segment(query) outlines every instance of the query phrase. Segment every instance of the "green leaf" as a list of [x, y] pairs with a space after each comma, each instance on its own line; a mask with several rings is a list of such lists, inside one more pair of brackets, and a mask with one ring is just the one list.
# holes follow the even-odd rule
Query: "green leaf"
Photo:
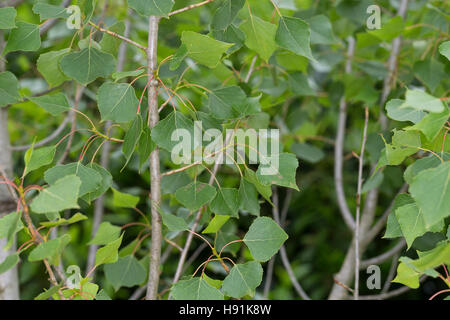
[[142, 118], [138, 113], [134, 119], [129, 130], [127, 132], [124, 138], [124, 142], [122, 146], [122, 151], [126, 158], [126, 162], [123, 167], [122, 170], [126, 167], [130, 160], [133, 154], [141, 136], [143, 128], [143, 123]]
[[54, 116], [56, 116], [71, 109], [71, 107], [64, 93], [57, 93], [55, 94], [50, 94], [42, 96], [36, 97], [28, 97], [32, 102], [38, 105]]
[[189, 137], [194, 137], [194, 124], [191, 119], [188, 118], [180, 112], [172, 111], [167, 117], [160, 121], [158, 123], [152, 130], [151, 135], [152, 140], [160, 147], [168, 151], [172, 151], [173, 147], [179, 144], [179, 139], [184, 137], [178, 135], [179, 131], [184, 130], [190, 133]]
[[410, 288], [417, 289], [419, 286], [419, 281], [420, 273], [416, 271], [412, 268], [408, 266], [405, 262], [400, 262], [400, 263], [397, 269], [397, 276], [391, 281], [393, 282], [400, 283], [410, 287]]
[[290, 17], [280, 17], [279, 23], [275, 39], [277, 44], [282, 47], [294, 53], [312, 60], [314, 60], [311, 52], [310, 45], [310, 32], [309, 25], [304, 21], [298, 18]]
[[275, 221], [267, 217], [259, 217], [254, 220], [243, 240], [248, 247], [252, 255], [255, 260], [263, 262], [267, 261], [278, 252], [284, 242], [288, 239], [288, 235], [284, 231]]
[[96, 163], [92, 163], [88, 165], [87, 164], [87, 168], [95, 170], [101, 177], [101, 181], [99, 187], [93, 191], [86, 194], [81, 198], [88, 203], [90, 203], [105, 193], [112, 185], [112, 176], [110, 172]]
[[413, 265], [418, 271], [422, 272], [427, 273], [427, 271], [435, 268], [444, 264], [450, 264], [450, 243], [445, 241], [438, 244], [434, 249], [424, 252], [418, 252], [419, 258], [415, 260], [411, 261], [411, 265]]
[[432, 58], [424, 61], [419, 61], [415, 63], [413, 68], [415, 76], [422, 82], [433, 92], [437, 87], [440, 83], [443, 78], [446, 77], [445, 67], [443, 64]]
[[127, 256], [122, 258], [119, 258], [117, 262], [105, 265], [104, 270], [106, 279], [112, 284], [115, 291], [122, 287], [132, 287], [144, 283], [146, 279], [146, 270], [138, 261], [134, 256]]
[[171, 289], [171, 294], [175, 300], [223, 300], [224, 298], [223, 294], [217, 289], [212, 286], [206, 281], [199, 277], [195, 277], [189, 280], [182, 280], [173, 285]]
[[252, 214], [256, 216], [260, 216], [260, 206], [258, 196], [258, 192], [255, 186], [246, 179], [242, 178], [240, 183], [239, 192], [239, 198], [240, 210], [247, 211]]
[[291, 146], [291, 151], [299, 158], [308, 162], [312, 163], [316, 163], [322, 160], [325, 156], [324, 152], [320, 149], [316, 147], [309, 144], [303, 143], [302, 144], [296, 143]]
[[253, 261], [251, 261], [244, 264], [238, 264], [234, 265], [230, 272], [226, 277], [223, 282], [223, 288], [225, 295], [235, 298], [239, 298], [249, 295], [247, 296], [253, 297], [255, 294], [255, 289], [261, 284], [262, 280], [263, 270], [260, 263]]
[[398, 165], [402, 163], [405, 158], [417, 152], [421, 146], [421, 141], [419, 132], [415, 131], [410, 131], [398, 130], [394, 129], [394, 134], [392, 138], [392, 144], [386, 144], [386, 158], [389, 165]]
[[40, 15], [40, 19], [41, 21], [46, 20], [52, 18], [62, 18], [67, 19], [70, 15], [65, 7], [62, 7], [45, 3], [41, 2], [37, 2], [33, 7], [32, 10], [35, 14], [39, 14]]
[[235, 19], [237, 14], [244, 5], [246, 0], [225, 0], [218, 8], [215, 12], [212, 18], [211, 26], [211, 30], [225, 30]]
[[[17, 253], [13, 253], [15, 254], [10, 255], [7, 257], [1, 262], [0, 263], [0, 274], [4, 273], [11, 269], [18, 264], [19, 260], [19, 254]], [[0, 14], [1, 16], [1, 12], [0, 10]]]
[[9, 36], [8, 40], [3, 52], [3, 56], [10, 52], [17, 51], [36, 51], [41, 47], [40, 30], [39, 25], [32, 24], [20, 21], [17, 24], [17, 28], [12, 29]]
[[19, 92], [19, 83], [16, 77], [10, 72], [2, 72], [0, 75], [0, 107], [6, 106], [12, 104], [19, 102], [21, 99]]
[[277, 45], [275, 42], [275, 35], [277, 32], [276, 26], [257, 17], [252, 15], [251, 14], [246, 21], [240, 25], [240, 29], [244, 32], [246, 36], [245, 45], [252, 50], [258, 53], [261, 57], [261, 58], [267, 62], [277, 47]]
[[57, 221], [45, 222], [41, 222], [40, 224], [46, 227], [50, 228], [63, 225], [67, 225], [71, 224], [88, 219], [87, 216], [84, 215], [80, 213], [77, 213], [68, 219], [63, 218], [59, 218]]
[[28, 260], [31, 262], [38, 261], [46, 259], [49, 259], [51, 264], [58, 264], [59, 257], [62, 253], [63, 250], [71, 240], [71, 236], [67, 234], [63, 235], [63, 236], [50, 240], [41, 243], [29, 253]]
[[4, 248], [0, 248], [0, 250], [4, 249], [5, 250], [9, 249], [13, 243], [14, 235], [18, 232], [24, 228], [23, 224], [20, 218], [21, 216], [20, 212], [13, 212], [0, 218], [0, 239], [6, 238], [7, 242]]
[[124, 193], [121, 192], [113, 188], [112, 187], [113, 195], [113, 206], [120, 208], [135, 208], [139, 202], [140, 198], [137, 196], [132, 195]]
[[68, 48], [57, 51], [51, 51], [40, 55], [37, 61], [37, 68], [49, 85], [50, 88], [56, 87], [60, 85], [66, 81], [70, 79], [63, 73], [60, 67], [60, 60], [69, 52]]
[[39, 195], [34, 199], [31, 205], [32, 212], [39, 213], [59, 212], [68, 209], [74, 209], [79, 208], [77, 203], [80, 187], [82, 183], [81, 179], [75, 175], [68, 175], [56, 181], [56, 182], [49, 187], [40, 191]]
[[194, 211], [199, 209], [204, 205], [213, 200], [217, 193], [215, 188], [207, 184], [201, 182], [195, 181], [186, 186], [181, 188], [176, 191], [175, 195], [177, 200], [184, 206], [191, 211]]
[[417, 110], [433, 112], [434, 113], [442, 113], [445, 107], [444, 103], [439, 99], [428, 94], [420, 90], [414, 89], [416, 90], [407, 90], [406, 94], [406, 98], [404, 104], [399, 108], [412, 108]]
[[296, 181], [296, 171], [298, 167], [298, 161], [296, 156], [292, 154], [288, 153], [282, 153], [280, 154], [272, 155], [271, 159], [265, 159], [265, 161], [260, 164], [256, 173], [259, 181], [263, 184], [267, 185], [270, 184], [274, 184], [294, 189], [299, 191]]
[[[415, 161], [412, 165], [408, 166], [404, 173], [404, 178], [407, 183], [410, 184], [413, 182], [414, 177], [416, 177], [418, 173], [419, 173], [424, 170], [434, 168], [440, 165], [441, 161], [435, 155], [431, 155], [431, 156], [419, 159]], [[450, 160], [450, 155], [448, 154], [444, 154], [440, 156], [445, 160]]]
[[102, 288], [97, 294], [95, 297], [95, 300], [112, 300], [108, 295]]
[[109, 120], [120, 123], [132, 121], [136, 116], [139, 104], [139, 101], [136, 96], [134, 88], [131, 85], [122, 83], [104, 83], [99, 89], [97, 99], [102, 121]]
[[168, 15], [171, 11], [174, 4], [174, 0], [128, 0], [128, 5], [132, 8], [142, 16], [144, 17], [155, 16], [168, 18]]
[[433, 141], [437, 136], [450, 116], [450, 109], [446, 106], [441, 113], [430, 113], [424, 117], [421, 121], [410, 127], [404, 130], [418, 130], [422, 132], [426, 137], [429, 141]]
[[[102, 39], [99, 44], [101, 48], [101, 50], [114, 56], [114, 57], [118, 56], [120, 44], [122, 43], [122, 40], [114, 36], [104, 33]], [[121, 21], [115, 23], [109, 27], [108, 28], [109, 31], [119, 34], [124, 34], [125, 30], [125, 23]], [[138, 71], [145, 72], [142, 69]], [[114, 74], [118, 75], [114, 72], [113, 77], [114, 79]], [[115, 81], [117, 82], [116, 78]]]
[[211, 278], [205, 273], [203, 273], [202, 278], [209, 284], [215, 288], [220, 289], [222, 286], [223, 281], [220, 280], [216, 280]]
[[112, 242], [116, 240], [120, 237], [121, 228], [117, 226], [112, 225], [110, 222], [102, 222], [99, 227], [94, 238], [88, 242], [88, 246], [93, 244], [98, 245], [105, 245]]
[[231, 86], [213, 90], [209, 94], [209, 107], [213, 116], [218, 119], [234, 119], [251, 114], [256, 113], [261, 110], [251, 109], [253, 108], [251, 100], [247, 98], [246, 94], [240, 87], [236, 86]]
[[231, 44], [216, 40], [214, 38], [191, 31], [183, 31], [181, 38], [182, 43], [186, 48], [187, 52], [186, 55], [190, 57], [199, 63], [206, 66], [210, 68], [215, 68], [219, 63], [221, 59], [223, 54], [233, 45]]
[[383, 41], [387, 42], [391, 42], [391, 41], [402, 33], [404, 27], [404, 23], [402, 17], [398, 16], [396, 16], [388, 21], [387, 23], [383, 23], [383, 25], [381, 29], [377, 29], [368, 31], [368, 33], [378, 38]]
[[142, 168], [142, 167], [147, 161], [151, 153], [152, 152], [153, 152], [156, 147], [156, 145], [153, 141], [151, 135], [151, 130], [146, 126], [144, 126], [143, 131], [140, 137], [138, 144], [137, 149], [139, 156], [139, 167]]
[[238, 198], [239, 196], [239, 191], [234, 188], [219, 188], [217, 191], [216, 197], [213, 199], [210, 205], [210, 210], [215, 213], [221, 215], [229, 216], [238, 218], [239, 202]]
[[399, 121], [410, 121], [416, 123], [420, 121], [426, 114], [425, 112], [408, 107], [403, 107], [404, 100], [398, 99], [393, 99], [388, 101], [385, 107], [388, 117], [394, 120]]
[[62, 57], [60, 61], [60, 67], [64, 74], [69, 77], [84, 85], [88, 84], [100, 77], [107, 77], [113, 73], [116, 68], [116, 63], [114, 58], [111, 54], [103, 52], [93, 47], [89, 47], [77, 52], [70, 53]]
[[450, 61], [450, 41], [447, 41], [440, 44], [439, 49], [440, 54], [444, 56]]
[[380, 171], [378, 171], [373, 175], [366, 181], [364, 183], [362, 187], [361, 193], [364, 194], [371, 190], [372, 190], [379, 187], [383, 181], [384, 177], [383, 173]]
[[407, 243], [409, 249], [413, 243], [415, 239], [423, 235], [427, 232], [440, 232], [443, 228], [443, 221], [438, 222], [434, 227], [427, 228], [423, 215], [423, 212], [419, 209], [415, 203], [412, 204], [408, 204], [396, 209], [395, 214], [403, 235]]
[[160, 212], [164, 225], [171, 231], [183, 231], [189, 229], [189, 227], [184, 219], [175, 215], [163, 212]]
[[385, 234], [382, 238], [393, 238], [402, 237], [403, 235], [395, 213], [398, 208], [411, 204], [414, 204], [414, 201], [409, 194], [402, 193], [398, 195], [394, 200], [394, 204], [392, 208], [388, 217], [387, 225]]
[[118, 251], [120, 246], [122, 242], [123, 235], [118, 238], [118, 239], [111, 242], [105, 246], [97, 250], [95, 264], [96, 268], [97, 267], [103, 264], [114, 263], [119, 260], [118, 259]]
[[0, 8], [0, 29], [11, 29], [16, 27], [15, 22], [15, 20], [17, 13], [14, 7], [6, 7], [4, 8]]
[[307, 76], [304, 74], [300, 72], [294, 72], [294, 73], [288, 75], [289, 80], [289, 84], [292, 92], [295, 94], [303, 96], [312, 96], [316, 95], [316, 92], [310, 87]]
[[29, 173], [42, 167], [48, 165], [52, 163], [55, 155], [56, 150], [56, 146], [43, 147], [35, 150], [33, 145], [25, 154], [24, 160], [25, 164], [24, 177]]
[[310, 39], [312, 44], [332, 44], [336, 42], [335, 36], [334, 36], [331, 23], [328, 17], [324, 15], [318, 15], [306, 20], [310, 28]]
[[409, 189], [412, 196], [416, 201], [418, 206], [422, 211], [426, 226], [428, 228], [436, 224], [450, 215], [450, 161], [447, 161], [434, 168], [421, 171], [413, 180]]
[[35, 300], [46, 300], [50, 299], [53, 295], [57, 294], [60, 289], [62, 285], [56, 285], [58, 286], [53, 286], [48, 289], [43, 289], [45, 290], [33, 299]]
[[258, 192], [270, 203], [271, 203], [271, 199], [272, 191], [270, 184], [265, 184], [261, 183], [257, 177], [257, 175], [255, 172], [248, 168], [246, 168], [245, 175], [245, 179], [253, 185], [254, 185]]
[[114, 80], [116, 82], [124, 78], [131, 77], [135, 78], [136, 77], [144, 73], [146, 71], [142, 69], [138, 69], [140, 70], [121, 72], [116, 72], [112, 74], [112, 77]]
[[44, 175], [44, 178], [47, 183], [51, 185], [55, 184], [57, 180], [68, 175], [76, 175], [81, 181], [81, 186], [79, 192], [79, 198], [85, 195], [95, 191], [101, 187], [102, 180], [102, 176], [95, 170], [84, 165], [79, 162], [75, 162], [70, 164], [62, 165], [58, 165], [46, 171]]
[[206, 228], [201, 232], [205, 234], [212, 233], [217, 233], [222, 227], [230, 218], [230, 216], [218, 215], [216, 214], [212, 220], [210, 222]]

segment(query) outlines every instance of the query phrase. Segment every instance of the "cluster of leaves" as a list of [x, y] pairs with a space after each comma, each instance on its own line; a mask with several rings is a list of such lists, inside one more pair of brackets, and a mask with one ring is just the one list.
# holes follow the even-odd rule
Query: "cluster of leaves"
[[[380, 187], [382, 196], [390, 199], [404, 179], [410, 192], [398, 195], [389, 217], [385, 238], [404, 237], [410, 250], [400, 261], [396, 281], [417, 288], [421, 274], [443, 278], [436, 269], [450, 262], [448, 220], [450, 214], [448, 118], [448, 77], [450, 52], [448, 18], [441, 1], [413, 1], [406, 20], [388, 14], [393, 1], [379, 1], [386, 10], [381, 30], [367, 30], [365, 24], [370, 1], [218, 0], [173, 16], [172, 11], [190, 5], [193, 1], [141, 0], [119, 1], [102, 14], [103, 1], [87, 0], [71, 1], [82, 9], [82, 29], [69, 31], [65, 24], [70, 15], [57, 0], [27, 1], [18, 8], [0, 8], [0, 28], [8, 36], [2, 56], [8, 63], [7, 71], [0, 73], [0, 109], [11, 105], [10, 112], [24, 123], [12, 126], [12, 141], [30, 143], [19, 130], [42, 137], [67, 114], [77, 114], [76, 126], [62, 134], [57, 145], [32, 148], [15, 161], [16, 172], [23, 169], [20, 179], [0, 181], [17, 191], [18, 210], [0, 218], [0, 238], [7, 238], [10, 247], [16, 235], [20, 249], [0, 264], [0, 272], [7, 272], [27, 254], [29, 263], [23, 259], [21, 268], [32, 274], [44, 274], [34, 266], [41, 260], [51, 270], [70, 265], [86, 266], [87, 246], [99, 246], [92, 269], [87, 270], [76, 288], [68, 287], [60, 279], [35, 299], [90, 299], [129, 298], [127, 289], [144, 285], [148, 277], [150, 224], [143, 210], [148, 211], [148, 158], [157, 146], [161, 152], [163, 200], [159, 208], [164, 226], [164, 248], [178, 247], [196, 224], [201, 233], [194, 234], [210, 252], [187, 267], [190, 275], [171, 285], [178, 255], [162, 265], [162, 279], [169, 283], [160, 296], [181, 299], [253, 298], [263, 279], [262, 264], [272, 258], [287, 239], [287, 233], [266, 214], [272, 210], [272, 187], [276, 185], [298, 191], [296, 176], [299, 158], [304, 167], [301, 182], [304, 192], [296, 194], [295, 217], [288, 233], [297, 236], [312, 224], [314, 232], [291, 244], [294, 264], [305, 263], [307, 269], [296, 268], [297, 275], [312, 274], [304, 283], [314, 297], [323, 297], [337, 264], [344, 258], [334, 250], [343, 237], [337, 212], [329, 204], [334, 200], [328, 136], [335, 137], [339, 99], [343, 96], [350, 106], [346, 151], [359, 150], [364, 105], [370, 106], [371, 119], [382, 108], [391, 120], [391, 131], [383, 132], [374, 120], [369, 125], [366, 163], [377, 167], [364, 184], [363, 194]], [[263, 175], [260, 167], [249, 164], [224, 164], [216, 175], [211, 172], [211, 162], [201, 161], [196, 165], [184, 167], [171, 162], [170, 153], [176, 145], [170, 134], [180, 128], [192, 133], [192, 154], [209, 146], [194, 134], [196, 120], [203, 121], [201, 130], [216, 129], [226, 141], [226, 130], [280, 128], [279, 174]], [[383, 80], [388, 77], [387, 62], [391, 40], [402, 35], [404, 43], [400, 56], [412, 59], [400, 59], [396, 81], [403, 85], [393, 90], [385, 106], [377, 106]], [[146, 72], [145, 45], [150, 15], [160, 17], [157, 70]], [[159, 81], [160, 122], [151, 130], [147, 127], [148, 103], [145, 93], [151, 81]], [[131, 22], [131, 36], [140, 46], [129, 44], [124, 70], [117, 70], [120, 41], [115, 35], [125, 35], [126, 19]], [[94, 236], [89, 235], [93, 202], [103, 195], [108, 213]], [[347, 36], [355, 36], [354, 73], [343, 73]], [[106, 142], [116, 148], [109, 169], [97, 164], [94, 159]], [[355, 175], [345, 178], [349, 200], [354, 198]], [[47, 35], [39, 34], [48, 19], [60, 19]], [[291, 299], [290, 289], [278, 288], [271, 296]], [[282, 284], [288, 283], [285, 269], [277, 271]], [[86, 100], [76, 99], [81, 87], [85, 90]], [[41, 292], [43, 286], [29, 285], [33, 293]], [[71, 162], [62, 164], [67, 146]], [[104, 271], [93, 280], [92, 273], [99, 269]]]
[[[68, 233], [52, 238], [40, 234], [41, 230], [49, 230], [88, 219], [80, 212], [62, 219], [61, 212], [88, 206], [112, 187], [113, 178], [109, 171], [94, 162], [95, 154], [89, 164], [82, 164], [91, 140], [99, 139], [122, 143], [122, 151], [126, 159], [124, 168], [136, 152], [139, 158], [139, 167], [143, 166], [156, 146], [171, 153], [174, 146], [170, 133], [182, 128], [191, 132], [195, 129], [193, 120], [201, 120], [221, 130], [248, 126], [249, 116], [261, 116], [260, 97], [251, 97], [238, 85], [222, 86], [205, 90], [206, 105], [199, 110], [184, 101], [177, 92], [182, 84], [181, 65], [188, 58], [208, 68], [226, 67], [221, 61], [244, 45], [253, 50], [266, 62], [279, 45], [293, 53], [312, 59], [309, 43], [310, 32], [307, 24], [301, 19], [281, 16], [278, 28], [256, 16], [250, 10], [250, 4], [241, 18], [245, 21], [239, 27], [233, 24], [246, 1], [224, 1], [216, 9], [211, 24], [211, 35], [205, 35], [187, 30], [181, 34], [181, 45], [171, 59], [170, 70], [179, 71], [166, 81], [176, 87], [167, 91], [169, 97], [173, 93], [183, 104], [169, 113], [151, 131], [146, 125], [147, 110], [142, 106], [144, 91], [138, 100], [133, 84], [141, 77], [147, 76], [158, 81], [166, 88], [158, 69], [154, 74], [142, 75], [142, 70], [116, 73], [116, 60], [111, 51], [117, 39], [107, 33], [99, 43], [92, 39], [92, 30], [88, 38], [83, 39], [84, 31], [89, 28], [95, 7], [95, 0], [80, 2], [83, 24], [82, 29], [74, 33], [80, 38], [77, 49], [69, 48], [42, 53], [37, 60], [37, 68], [52, 89], [72, 80], [83, 86], [88, 86], [100, 78], [106, 78], [98, 89], [96, 98], [101, 121], [110, 121], [126, 129], [123, 140], [101, 133], [89, 116], [74, 108], [64, 92], [56, 90], [44, 95], [23, 97], [19, 91], [19, 80], [9, 71], [0, 74], [0, 106], [6, 106], [28, 100], [55, 116], [72, 111], [86, 118], [91, 127], [83, 129], [92, 134], [85, 144], [78, 162], [54, 165], [57, 149], [63, 140], [53, 147], [31, 148], [25, 153], [23, 173], [18, 184], [4, 177], [5, 183], [17, 190], [19, 210], [0, 219], [1, 237], [7, 237], [10, 244], [17, 233], [25, 228], [30, 237], [15, 254], [7, 258], [0, 266], [2, 273], [16, 265], [22, 252], [36, 245], [28, 255], [28, 261], [43, 261], [56, 268], [72, 238]], [[196, 211], [205, 210], [203, 223], [207, 224], [203, 233], [215, 236], [214, 246], [210, 245], [214, 258], [222, 263], [229, 274], [223, 281], [223, 293], [216, 288], [222, 287], [222, 281], [210, 279], [206, 274], [176, 283], [172, 289], [173, 298], [216, 298], [226, 296], [238, 298], [248, 295], [252, 296], [262, 280], [262, 268], [259, 262], [269, 261], [287, 238], [287, 234], [269, 217], [261, 217], [254, 220], [242, 241], [247, 245], [254, 261], [237, 265], [228, 257], [223, 257], [222, 252], [230, 243], [230, 238], [217, 239], [221, 228], [231, 218], [239, 219], [239, 210], [258, 216], [260, 212], [259, 193], [270, 202], [272, 184], [298, 189], [295, 179], [298, 162], [294, 154], [280, 153], [279, 171], [271, 175], [264, 175], [244, 164], [245, 173], [236, 186], [227, 188], [201, 182], [206, 167], [190, 169], [190, 174], [175, 177], [177, 184], [171, 206], [185, 208], [190, 214], [186, 217], [168, 213], [162, 207], [160, 214], [168, 232], [178, 232], [190, 230], [192, 222], [188, 218]], [[93, 270], [106, 263], [105, 275], [116, 290], [123, 286], [130, 287], [141, 284], [146, 280], [146, 268], [133, 256], [143, 239], [133, 242], [119, 252], [123, 238], [121, 228], [105, 222], [100, 227], [95, 237], [86, 244], [103, 246], [96, 253], [94, 269], [88, 271], [77, 290], [56, 284], [39, 299], [52, 295], [56, 298], [95, 298], [99, 287], [88, 278]], [[38, 51], [41, 46], [40, 26], [15, 19], [16, 9], [8, 7], [0, 9], [2, 28], [10, 31], [3, 55], [19, 51]], [[129, 1], [129, 6], [142, 16], [168, 17], [173, 5], [173, 0], [165, 0], [160, 3], [141, 1]], [[32, 12], [39, 14], [41, 22], [47, 19], [68, 18], [66, 9], [44, 2], [36, 2]], [[136, 209], [139, 198], [113, 190], [115, 207]], [[44, 186], [25, 185], [28, 175], [44, 167]], [[41, 214], [49, 220], [40, 222], [41, 227], [36, 229], [31, 219]], [[224, 264], [223, 259], [230, 260], [234, 266], [231, 270]], [[136, 77], [131, 83], [120, 82], [130, 77]], [[196, 287], [197, 296], [192, 296], [192, 286]], [[36, 189], [39, 194], [30, 196]], [[242, 171], [238, 165], [234, 170]], [[151, 229], [148, 223], [144, 227]]]

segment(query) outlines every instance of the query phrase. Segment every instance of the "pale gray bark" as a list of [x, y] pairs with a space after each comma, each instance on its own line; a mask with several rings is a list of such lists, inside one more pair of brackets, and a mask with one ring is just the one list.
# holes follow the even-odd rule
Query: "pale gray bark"
[[[13, 169], [12, 162], [12, 156], [10, 146], [10, 141], [8, 129], [8, 109], [0, 107], [0, 166], [9, 176], [11, 178]], [[19, 300], [19, 284], [17, 267], [13, 267], [12, 269], [0, 275], [0, 300]], [[5, 185], [0, 185], [0, 217], [15, 210], [16, 206], [8, 189]], [[16, 250], [15, 242], [9, 250], [6, 251], [2, 249], [6, 244], [6, 239], [0, 239], [0, 263], [3, 262], [6, 257], [14, 253]], [[0, 52], [3, 51], [4, 40], [3, 39], [3, 33], [0, 29]], [[4, 71], [5, 67], [3, 58], [0, 58], [0, 72]]]
[[[162, 220], [159, 212], [159, 208], [161, 201], [161, 177], [160, 168], [159, 149], [157, 147], [150, 155], [150, 167], [151, 189], [150, 195], [152, 223], [152, 234], [150, 256], [149, 279], [148, 278], [146, 300], [156, 300], [158, 292], [160, 272], [161, 246], [162, 242]], [[157, 67], [157, 50], [158, 38], [159, 18], [152, 15], [149, 20], [147, 59], [148, 74], [154, 74]], [[152, 77], [148, 91], [149, 118], [148, 124], [151, 130], [159, 121], [158, 102], [158, 98], [157, 94], [159, 82]]]

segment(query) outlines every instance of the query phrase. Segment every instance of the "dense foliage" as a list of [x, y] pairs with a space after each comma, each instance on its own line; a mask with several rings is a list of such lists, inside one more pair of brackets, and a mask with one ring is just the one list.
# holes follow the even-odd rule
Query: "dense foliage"
[[[450, 4], [444, 0], [321, 1], [279, 0], [211, 0], [202, 2], [175, 0], [2, 0], [0, 7], [0, 240], [0, 299], [222, 299], [346, 299], [379, 299], [395, 297], [429, 298], [449, 296], [450, 280], [446, 266], [450, 266], [450, 154], [448, 97], [450, 90]], [[380, 266], [382, 285], [371, 289], [370, 266]], [[269, 145], [270, 156], [255, 147], [254, 141]], [[179, 143], [186, 135], [189, 143], [180, 157]], [[218, 149], [211, 143], [215, 139], [222, 142]]]

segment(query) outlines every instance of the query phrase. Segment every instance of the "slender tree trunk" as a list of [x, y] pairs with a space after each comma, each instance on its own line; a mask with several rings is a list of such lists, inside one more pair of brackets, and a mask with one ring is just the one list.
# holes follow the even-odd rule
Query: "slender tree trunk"
[[[12, 156], [10, 146], [10, 142], [8, 130], [8, 109], [0, 106], [0, 167], [4, 169], [7, 174], [11, 177], [12, 173]], [[17, 267], [15, 267], [0, 275], [0, 300], [19, 300], [19, 285]], [[4, 185], [0, 187], [0, 217], [15, 210], [16, 207], [13, 199], [7, 188]], [[6, 244], [6, 239], [0, 239], [0, 263], [3, 262], [6, 257], [14, 253], [16, 250], [15, 242], [9, 250], [6, 251], [2, 249]], [[3, 47], [4, 43], [3, 38], [3, 33], [0, 29], [0, 52], [3, 51]], [[0, 59], [0, 73], [5, 70], [4, 60]]]
[[[152, 231], [150, 258], [149, 279], [148, 279], [146, 299], [151, 300], [157, 299], [160, 270], [161, 249], [162, 237], [162, 221], [159, 212], [159, 208], [161, 200], [161, 179], [160, 168], [159, 151], [157, 147], [150, 155], [150, 170], [151, 186], [150, 199], [151, 203]], [[158, 81], [154, 78], [157, 67], [157, 52], [158, 34], [159, 18], [152, 15], [149, 19], [149, 31], [148, 40], [147, 59], [149, 78], [148, 103], [149, 111], [148, 125], [151, 129], [159, 122], [158, 103], [158, 98], [157, 94], [158, 88]]]

